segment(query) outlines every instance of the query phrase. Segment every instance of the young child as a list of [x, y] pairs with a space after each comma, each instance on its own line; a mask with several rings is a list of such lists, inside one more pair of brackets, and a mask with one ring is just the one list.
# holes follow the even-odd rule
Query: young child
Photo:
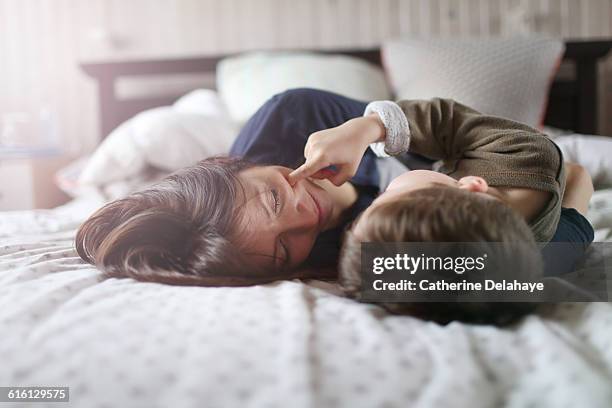
[[[353, 174], [365, 149], [372, 143], [379, 143], [371, 148], [378, 154], [396, 155], [408, 151], [442, 162], [437, 171], [411, 171], [397, 178], [389, 187], [360, 217], [347, 234], [340, 260], [340, 282], [349, 296], [358, 297], [361, 286], [359, 263], [361, 242], [475, 242], [522, 242], [536, 254], [536, 242], [549, 242], [555, 232], [560, 215], [566, 179], [565, 168], [560, 150], [545, 135], [530, 127], [507, 119], [484, 115], [452, 100], [434, 99], [429, 101], [374, 102], [368, 105], [364, 117], [351, 120], [338, 127], [315, 133], [309, 139], [305, 149], [306, 163], [291, 174], [291, 181], [306, 177], [328, 178], [336, 184], [341, 184]], [[440, 321], [455, 320], [506, 323], [532, 309], [531, 305], [502, 303], [474, 304], [456, 304], [430, 303], [385, 305], [391, 310], [414, 313]], [[534, 263], [533, 274], [542, 273]], [[330, 170], [329, 165], [334, 165], [335, 171]], [[526, 255], [525, 259], [537, 259]]]

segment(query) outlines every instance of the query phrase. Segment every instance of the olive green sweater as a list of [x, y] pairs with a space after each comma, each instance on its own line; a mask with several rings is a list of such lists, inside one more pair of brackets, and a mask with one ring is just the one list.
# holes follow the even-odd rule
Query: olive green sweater
[[409, 151], [437, 160], [442, 160], [440, 171], [456, 179], [471, 175], [483, 177], [491, 186], [503, 187], [528, 188], [552, 193], [550, 200], [542, 212], [529, 223], [537, 242], [549, 242], [555, 232], [560, 218], [562, 196], [565, 188], [565, 176], [563, 158], [560, 150], [547, 136], [535, 129], [508, 119], [485, 115], [452, 100], [444, 99], [433, 99], [429, 101], [421, 100], [405, 100], [397, 103], [408, 120], [410, 136]]

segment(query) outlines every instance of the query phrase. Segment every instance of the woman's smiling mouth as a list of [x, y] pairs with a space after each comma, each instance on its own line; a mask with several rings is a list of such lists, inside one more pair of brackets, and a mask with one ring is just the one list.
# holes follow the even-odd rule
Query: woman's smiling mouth
[[322, 205], [319, 198], [315, 192], [308, 191], [308, 192], [312, 199], [314, 204], [316, 213], [318, 218], [318, 226], [320, 231], [322, 231], [326, 225], [328, 220], [329, 212], [327, 208]]

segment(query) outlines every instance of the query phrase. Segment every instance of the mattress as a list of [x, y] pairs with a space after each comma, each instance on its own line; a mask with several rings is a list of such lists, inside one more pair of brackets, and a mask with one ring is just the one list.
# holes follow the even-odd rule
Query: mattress
[[[286, 281], [245, 288], [176, 287], [123, 279], [101, 280], [98, 270], [80, 261], [73, 247], [74, 231], [82, 220], [101, 203], [94, 197], [86, 197], [54, 210], [0, 213], [0, 386], [70, 386], [70, 402], [60, 406], [83, 407], [407, 407], [612, 407], [612, 306], [608, 303], [567, 303], [549, 306], [509, 329], [453, 323], [443, 326], [409, 317], [389, 315], [380, 308], [340, 297], [333, 283]], [[612, 221], [612, 191], [596, 192], [592, 214], [600, 240], [609, 240]], [[18, 403], [2, 403], [2, 407], [23, 406]]]

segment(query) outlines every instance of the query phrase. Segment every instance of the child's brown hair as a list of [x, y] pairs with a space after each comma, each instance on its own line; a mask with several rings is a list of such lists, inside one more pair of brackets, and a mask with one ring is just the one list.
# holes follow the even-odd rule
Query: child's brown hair
[[[530, 280], [542, 274], [541, 256], [529, 226], [519, 214], [500, 201], [459, 189], [447, 187], [432, 187], [415, 191], [400, 199], [378, 205], [370, 210], [366, 218], [355, 221], [360, 223], [358, 234], [352, 229], [346, 233], [339, 261], [339, 284], [348, 296], [359, 299], [361, 288], [361, 242], [487, 242], [504, 243], [502, 252], [509, 259], [496, 259], [497, 264], [509, 262], [516, 266], [516, 270], [528, 273]], [[443, 323], [455, 320], [478, 323], [508, 324], [523, 316], [535, 308], [536, 303], [516, 302], [414, 302], [410, 303], [384, 303], [380, 305], [394, 313], [409, 314]]]

